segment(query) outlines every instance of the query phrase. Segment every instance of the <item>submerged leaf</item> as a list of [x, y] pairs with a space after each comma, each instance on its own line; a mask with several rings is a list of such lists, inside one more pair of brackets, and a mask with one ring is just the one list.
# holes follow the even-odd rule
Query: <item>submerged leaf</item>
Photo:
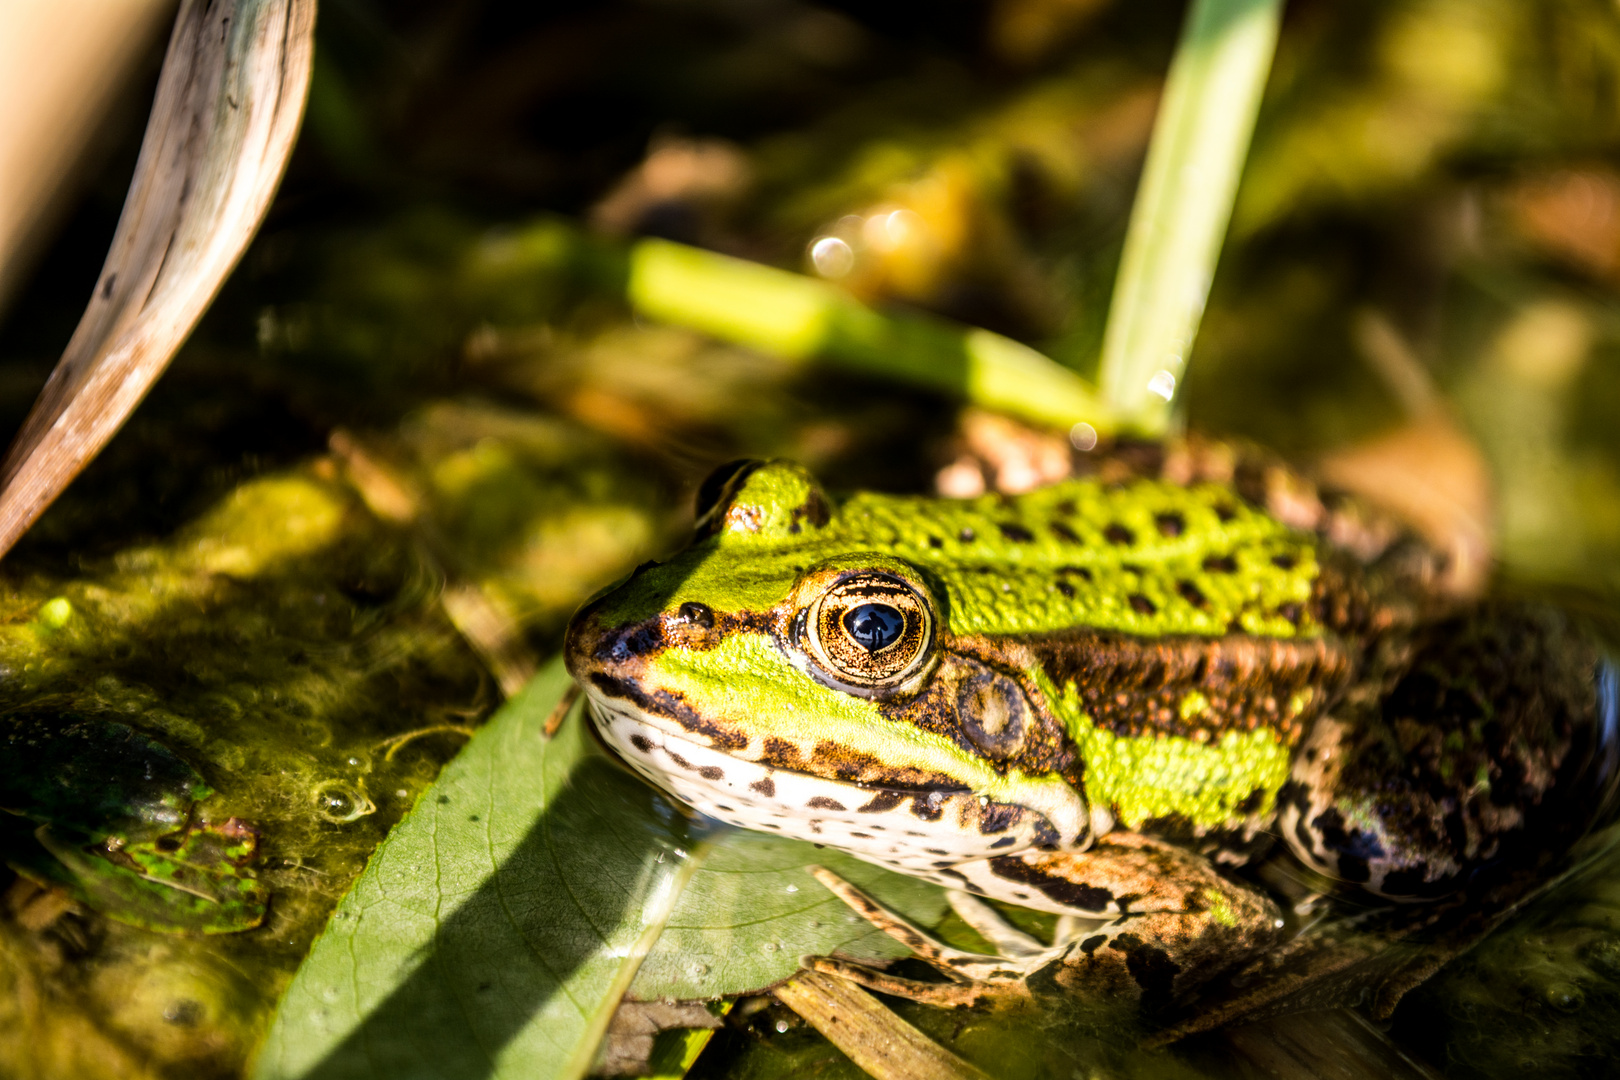
[[479, 732], [381, 847], [305, 961], [282, 1001], [254, 1073], [260, 1080], [365, 1078], [570, 1077], [585, 1075], [620, 997], [667, 918], [698, 858], [685, 817], [597, 749], [577, 715], [548, 742], [541, 729], [570, 683], [559, 663], [552, 663]]
[[46, 854], [12, 864], [22, 873], [40, 883], [62, 886], [73, 898], [110, 918], [153, 931], [198, 934], [232, 933], [253, 928], [263, 922], [269, 894], [248, 866], [256, 852], [256, 838], [250, 829], [233, 819], [219, 826], [204, 823], [154, 842], [131, 846], [117, 853], [120, 863], [59, 834], [49, 826], [41, 826], [34, 834]]
[[799, 971], [801, 956], [837, 953], [866, 962], [909, 955], [909, 951], [843, 904], [812, 877], [807, 867], [820, 864], [853, 881], [917, 924], [931, 927], [948, 913], [943, 889], [808, 843], [745, 830], [727, 830], [715, 839], [671, 915], [666, 930], [644, 962], [630, 991], [632, 997], [685, 999], [751, 993], [767, 988]]
[[0, 717], [0, 808], [41, 823], [70, 828], [99, 838], [112, 834], [149, 838], [181, 826], [192, 803], [213, 793], [193, 767], [161, 743], [121, 723], [68, 713], [28, 708]]

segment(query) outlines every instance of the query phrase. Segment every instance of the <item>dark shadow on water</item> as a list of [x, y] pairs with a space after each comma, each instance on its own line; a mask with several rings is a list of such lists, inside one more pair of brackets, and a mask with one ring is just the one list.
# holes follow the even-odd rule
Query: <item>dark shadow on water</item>
[[[650, 788], [601, 756], [588, 756], [571, 772], [566, 785], [500, 868], [443, 921], [415, 971], [304, 1077], [309, 1080], [461, 1080], [492, 1076], [501, 1053], [560, 990], [566, 980], [602, 949], [604, 937], [625, 917], [628, 906], [641, 900], [632, 887], [647, 853], [682, 841], [681, 820]], [[625, 805], [605, 816], [621, 826], [605, 837], [603, 807], [612, 803]], [[439, 805], [441, 819], [455, 807]]]

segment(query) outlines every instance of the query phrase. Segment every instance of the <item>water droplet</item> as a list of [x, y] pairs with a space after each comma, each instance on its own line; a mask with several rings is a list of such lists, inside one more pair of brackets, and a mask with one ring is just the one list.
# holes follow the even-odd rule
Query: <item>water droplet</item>
[[1167, 401], [1171, 400], [1174, 394], [1176, 386], [1176, 376], [1168, 370], [1159, 370], [1148, 382], [1147, 389]]
[[1080, 422], [1073, 425], [1069, 434], [1069, 440], [1074, 448], [1083, 452], [1088, 452], [1096, 447], [1098, 440], [1098, 434], [1095, 428], [1088, 423]]
[[850, 245], [843, 239], [831, 235], [814, 240], [810, 248], [810, 258], [817, 273], [822, 277], [835, 279], [847, 276], [855, 266], [855, 254]]
[[789, 893], [795, 893], [799, 891], [798, 885], [790, 884], [785, 887], [785, 891]]
[[788, 1021], [784, 1019], [778, 1019], [775, 1024], [775, 1029], [779, 1034], [788, 1032], [790, 1026]]

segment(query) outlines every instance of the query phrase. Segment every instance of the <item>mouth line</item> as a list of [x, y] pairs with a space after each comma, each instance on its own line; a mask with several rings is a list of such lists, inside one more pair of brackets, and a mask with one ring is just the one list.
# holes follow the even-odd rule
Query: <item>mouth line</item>
[[800, 777], [820, 783], [835, 784], [847, 789], [879, 795], [886, 794], [907, 798], [918, 797], [925, 798], [973, 795], [973, 789], [965, 784], [951, 787], [878, 784], [830, 777], [761, 760], [755, 760], [734, 755], [721, 745], [708, 746], [689, 737], [689, 732], [673, 730], [657, 721], [665, 719], [658, 714], [644, 711], [631, 704], [608, 700], [587, 689], [587, 705], [593, 727], [611, 749], [613, 744], [601, 730], [605, 724], [598, 721], [598, 711], [655, 728], [668, 740], [694, 747], [718, 752], [742, 762], [779, 773]]

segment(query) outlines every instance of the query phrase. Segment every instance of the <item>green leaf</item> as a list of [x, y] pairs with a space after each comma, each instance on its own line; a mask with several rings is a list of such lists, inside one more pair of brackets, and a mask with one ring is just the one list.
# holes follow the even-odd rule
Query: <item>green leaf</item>
[[904, 949], [843, 906], [804, 870], [810, 863], [829, 866], [921, 924], [935, 924], [947, 911], [941, 889], [810, 844], [697, 822], [599, 750], [578, 708], [549, 743], [540, 732], [568, 684], [559, 664], [553, 663], [481, 730], [380, 848], [315, 945], [285, 995], [256, 1067], [259, 1080], [425, 1077], [571, 1077], [585, 1074], [611, 1013], [628, 986], [633, 997], [709, 998], [761, 990], [795, 973], [802, 955], [835, 952], [867, 961], [901, 955]]
[[541, 730], [569, 683], [559, 661], [551, 663], [480, 731], [381, 846], [301, 967], [283, 999], [255, 1068], [259, 1080], [305, 1077], [315, 1080], [499, 1077], [579, 1077], [589, 1070], [605, 1024], [696, 865], [686, 817], [598, 749], [577, 711], [548, 742]]
[[823, 865], [866, 890], [899, 913], [926, 927], [936, 924], [948, 913], [943, 889], [812, 844], [744, 830], [728, 830], [714, 840], [670, 916], [666, 930], [644, 962], [629, 993], [641, 1001], [656, 998], [688, 999], [755, 992], [795, 974], [803, 955], [841, 953], [855, 960], [874, 960], [908, 955], [908, 949], [873, 927], [819, 884], [805, 867]]

